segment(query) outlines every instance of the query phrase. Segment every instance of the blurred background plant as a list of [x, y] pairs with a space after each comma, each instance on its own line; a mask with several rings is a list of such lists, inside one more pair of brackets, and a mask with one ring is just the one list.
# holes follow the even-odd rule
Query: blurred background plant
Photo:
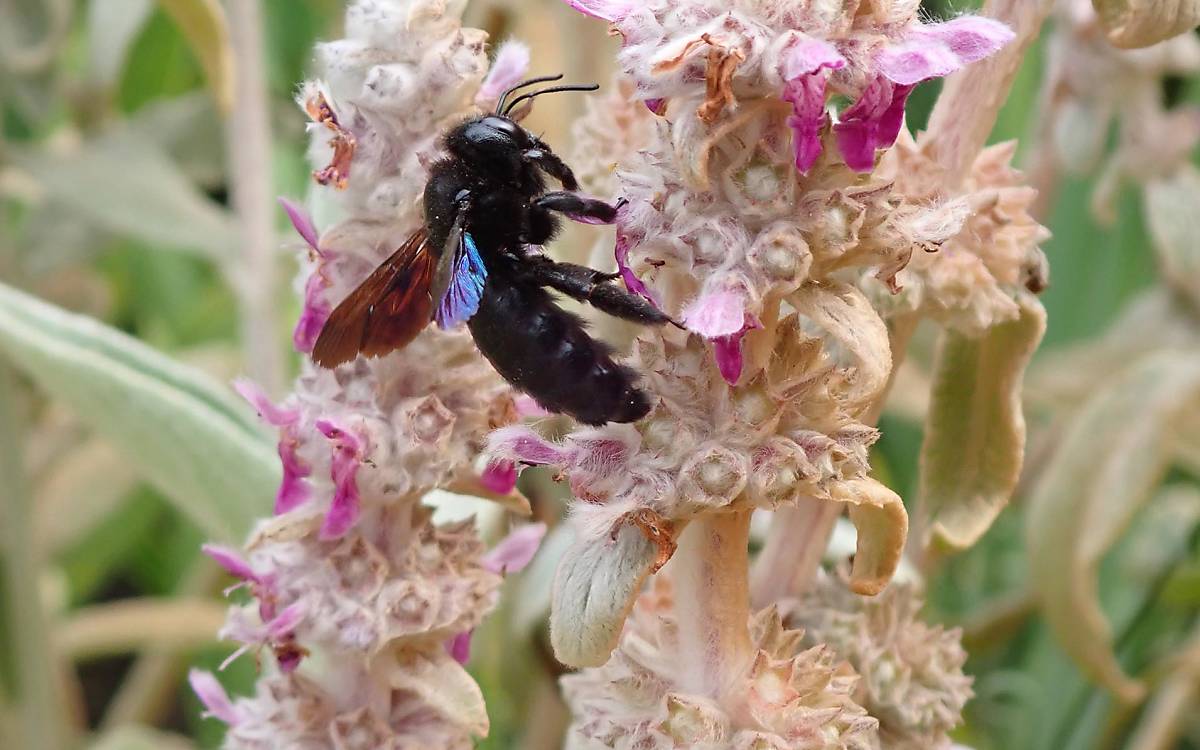
[[[277, 395], [297, 365], [287, 343], [300, 304], [285, 287], [294, 271], [283, 248], [297, 244], [273, 196], [303, 196], [309, 185], [304, 122], [292, 101], [317, 39], [337, 37], [344, 7], [338, 0], [4, 0], [0, 6], [0, 528], [3, 572], [0, 615], [0, 747], [216, 747], [223, 725], [205, 720], [184, 679], [189, 665], [215, 668], [230, 649], [213, 641], [226, 613], [219, 590], [230, 582], [199, 552], [202, 540], [240, 543], [253, 518], [267, 514], [279, 479], [272, 440], [226, 385], [243, 372]], [[1037, 216], [1054, 234], [1043, 246], [1052, 268], [1046, 337], [1027, 378], [1028, 458], [1015, 498], [977, 545], [957, 554], [935, 545], [915, 563], [927, 578], [927, 620], [963, 627], [975, 694], [956, 739], [975, 748], [1200, 748], [1200, 231], [1200, 175], [1193, 163], [1200, 126], [1200, 43], [1189, 33], [1151, 49], [1122, 51], [1108, 44], [1087, 4], [1061, 0], [1053, 20], [1027, 55], [990, 141], [1020, 138], [1016, 161], [1042, 191]], [[559, 748], [567, 721], [544, 631], [553, 560], [563, 543], [553, 533], [531, 569], [507, 582], [498, 612], [476, 633], [470, 669], [483, 688], [493, 725], [483, 748]], [[531, 44], [534, 72], [566, 72], [570, 79], [609, 81], [613, 45], [602, 29], [555, 0], [477, 0], [466, 11], [466, 23]], [[871, 457], [879, 478], [909, 502], [925, 492], [918, 469], [931, 384], [954, 376], [938, 369], [933, 330], [918, 329], [880, 424], [883, 435]], [[565, 154], [582, 99], [561, 96], [541, 102], [529, 121]], [[523, 479], [538, 516], [554, 521], [563, 490], [540, 475]], [[941, 83], [917, 88], [907, 110], [910, 131], [923, 129]], [[230, 693], [249, 693], [255, 664], [244, 658], [221, 674]], [[969, 7], [928, 0], [926, 14], [945, 19]], [[589, 250], [569, 233], [561, 245], [581, 259]]]

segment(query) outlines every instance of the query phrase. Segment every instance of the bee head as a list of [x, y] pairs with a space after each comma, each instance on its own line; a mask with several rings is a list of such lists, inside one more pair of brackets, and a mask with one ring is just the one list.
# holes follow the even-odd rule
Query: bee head
[[464, 123], [450, 132], [446, 140], [447, 147], [453, 156], [457, 157], [477, 168], [505, 178], [518, 176], [525, 160], [525, 152], [534, 146], [534, 138], [513, 120], [500, 115], [488, 115]]

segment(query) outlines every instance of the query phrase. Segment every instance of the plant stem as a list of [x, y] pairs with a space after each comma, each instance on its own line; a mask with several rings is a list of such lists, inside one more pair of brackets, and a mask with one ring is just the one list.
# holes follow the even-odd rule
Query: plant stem
[[273, 215], [270, 126], [268, 112], [269, 96], [264, 73], [263, 29], [260, 0], [232, 0], [226, 4], [229, 17], [235, 67], [234, 87], [235, 101], [227, 123], [227, 149], [232, 199], [239, 221], [242, 250], [229, 273], [241, 306], [242, 344], [247, 373], [270, 393], [278, 393], [284, 384], [283, 359], [279, 339], [280, 328], [276, 314], [278, 290], [275, 251], [276, 239], [272, 219]]
[[670, 564], [676, 608], [682, 688], [688, 692], [718, 699], [733, 687], [746, 666], [751, 651], [749, 635], [748, 550], [750, 511], [704, 516], [690, 523], [681, 536], [678, 549]]
[[803, 496], [794, 507], [782, 508], [775, 513], [765, 546], [756, 558], [751, 584], [751, 596], [756, 609], [762, 608], [782, 599], [802, 594], [811, 582], [822, 560], [831, 532], [842, 510], [842, 505]]
[[[797, 596], [805, 591], [816, 575], [833, 529], [844, 508], [841, 504], [804, 497], [792, 508], [784, 508], [776, 512], [764, 548], [757, 557], [751, 585], [752, 599], [757, 609], [784, 598]], [[877, 423], [898, 371], [906, 356], [908, 345], [919, 321], [912, 315], [894, 319], [889, 322], [889, 338], [893, 364], [888, 383], [872, 405], [862, 416], [862, 421], [870, 426]]]
[[61, 715], [58, 709], [54, 667], [51, 657], [46, 616], [38, 587], [42, 569], [33, 545], [31, 495], [26, 485], [20, 437], [26, 433], [18, 422], [16, 399], [17, 385], [15, 376], [6, 362], [0, 360], [0, 473], [6, 489], [0, 507], [0, 532], [3, 542], [6, 601], [5, 605], [11, 624], [11, 655], [17, 678], [16, 695], [23, 741], [17, 746], [39, 750], [51, 750], [62, 747]]

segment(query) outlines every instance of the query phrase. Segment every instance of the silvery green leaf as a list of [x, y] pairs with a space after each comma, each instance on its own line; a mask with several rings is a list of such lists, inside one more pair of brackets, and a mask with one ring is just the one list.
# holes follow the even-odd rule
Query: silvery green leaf
[[1062, 646], [1086, 672], [1124, 701], [1133, 702], [1144, 696], [1145, 686], [1125, 674], [1113, 653], [1110, 627], [1100, 606], [1096, 576], [1098, 563], [1150, 497], [1169, 466], [1175, 432], [1183, 418], [1200, 404], [1200, 355], [1193, 351], [1162, 351], [1145, 357], [1120, 372], [1113, 380], [1095, 392], [1071, 422], [1056, 453], [1032, 491], [1027, 519], [1027, 535], [1031, 569], [1039, 572], [1031, 580], [1047, 621]]
[[113, 86], [119, 77], [127, 59], [128, 50], [145, 24], [153, 7], [152, 0], [92, 0], [88, 3], [86, 28], [88, 33], [89, 68], [88, 73], [91, 80], [103, 86]]
[[923, 546], [940, 543], [959, 550], [972, 545], [983, 535], [1010, 498], [1020, 475], [1025, 450], [1025, 423], [1020, 395], [1024, 371], [1045, 331], [1046, 314], [1038, 299], [1028, 296], [1020, 299], [1020, 318], [991, 327], [982, 336], [972, 337], [950, 330], [942, 332], [934, 369], [931, 400], [921, 454], [918, 514]]
[[1196, 219], [1200, 214], [1200, 171], [1190, 164], [1184, 164], [1169, 178], [1151, 181], [1145, 185], [1145, 206], [1147, 221], [1158, 255], [1164, 279], [1174, 288], [1188, 297], [1200, 311], [1200, 232], [1196, 232]]
[[614, 538], [576, 539], [562, 556], [554, 582], [550, 621], [551, 641], [556, 656], [563, 664], [574, 667], [598, 666], [604, 664], [617, 644], [625, 621], [646, 578], [652, 570], [657, 554], [656, 548], [635, 525], [622, 525]]
[[134, 339], [89, 318], [68, 313], [14, 289], [0, 285], [0, 356], [6, 357], [50, 397], [70, 407], [82, 421], [123, 451], [140, 473], [211, 537], [225, 542], [241, 542], [255, 518], [268, 513], [281, 474], [272, 441], [259, 428], [249, 410], [230, 397], [221, 386]]
[[198, 190], [162, 151], [149, 142], [125, 134], [92, 141], [73, 151], [61, 153], [42, 151], [14, 155], [15, 162], [42, 187], [47, 197], [104, 229], [138, 239], [151, 246], [194, 251], [216, 259], [235, 255], [237, 247], [237, 233], [232, 215]]

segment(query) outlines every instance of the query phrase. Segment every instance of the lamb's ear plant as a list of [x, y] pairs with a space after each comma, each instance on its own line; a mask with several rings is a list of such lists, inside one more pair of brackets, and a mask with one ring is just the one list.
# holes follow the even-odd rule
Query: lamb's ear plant
[[[193, 672], [191, 682], [213, 716], [227, 723], [226, 747], [467, 747], [490, 728], [481, 690], [464, 668], [472, 633], [495, 604], [502, 574], [529, 560], [544, 529], [528, 525], [489, 553], [471, 523], [435, 524], [421, 498], [438, 488], [480, 495], [519, 512], [529, 506], [515, 489], [516, 467], [550, 466], [574, 496], [553, 588], [548, 640], [559, 663], [580, 670], [561, 679], [571, 712], [570, 749], [947, 748], [972, 691], [959, 631], [922, 622], [923, 574], [983, 537], [1022, 478], [1026, 430], [1020, 399], [1024, 372], [1045, 331], [1046, 229], [1035, 219], [1037, 192], [1013, 165], [1014, 143], [985, 145], [1025, 52], [1051, 10], [1051, 3], [990, 2], [981, 14], [936, 21], [919, 18], [916, 2], [751, 0], [566, 0], [619, 37], [616, 83], [576, 127], [575, 163], [586, 187], [620, 202], [611, 261], [625, 285], [682, 324], [637, 335], [626, 358], [654, 400], [651, 414], [637, 423], [555, 431], [521, 419], [537, 413], [490, 370], [464, 332], [425, 331], [402, 353], [323, 371], [306, 360], [290, 394], [275, 401], [247, 380], [236, 387], [277, 432], [282, 476], [272, 517], [259, 522], [244, 550], [206, 547], [251, 596], [231, 608], [224, 634], [258, 657], [263, 670], [253, 695], [230, 699], [209, 672]], [[530, 51], [513, 43], [497, 49], [489, 71], [484, 33], [459, 24], [464, 3], [451, 0], [353, 0], [346, 14], [345, 38], [317, 46], [318, 78], [301, 87], [298, 101], [311, 118], [312, 205], [283, 204], [304, 244], [295, 348], [307, 355], [335, 304], [421, 224], [420, 193], [444, 128], [489, 106], [529, 65]], [[915, 331], [924, 320], [937, 339], [914, 513], [871, 469], [880, 414]], [[1180, 285], [1195, 257], [1181, 247], [1176, 211], [1195, 175], [1156, 172], [1145, 178], [1156, 234]], [[926, 131], [910, 134], [903, 113], [915, 86], [946, 77]], [[1043, 516], [1073, 465], [1046, 478], [1030, 519], [1037, 534], [1064, 528], [1062, 504]], [[828, 573], [819, 566], [833, 528], [844, 513], [857, 532], [854, 559]], [[1047, 577], [1043, 594], [1072, 602], [1094, 559], [1072, 559], [1077, 577]], [[1048, 607], [1052, 626], [1079, 610], [1088, 616], [1088, 644], [1103, 643], [1103, 620], [1083, 602], [1076, 609]], [[1108, 660], [1090, 660], [1098, 675], [1129, 698], [1135, 689]], [[750, 559], [751, 516], [773, 511], [762, 550]], [[1142, 38], [1111, 11], [1104, 22], [1112, 37]], [[1192, 393], [1191, 362], [1174, 370], [1179, 394]], [[1157, 479], [1161, 464], [1146, 460], [1133, 491]], [[891, 583], [906, 558], [913, 581]]]

